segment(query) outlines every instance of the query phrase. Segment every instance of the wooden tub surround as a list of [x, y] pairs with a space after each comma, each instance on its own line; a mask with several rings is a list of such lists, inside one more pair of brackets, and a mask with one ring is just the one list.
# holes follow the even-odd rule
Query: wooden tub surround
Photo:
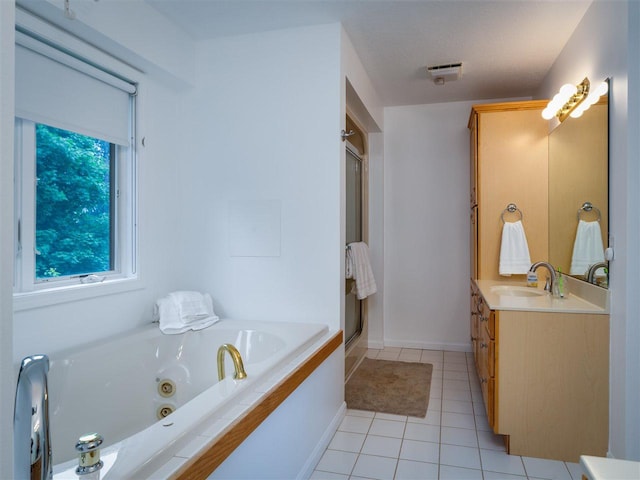
[[250, 409], [236, 419], [203, 449], [201, 454], [193, 457], [174, 474], [170, 478], [178, 480], [193, 480], [206, 479], [247, 437], [315, 371], [331, 354], [343, 344], [343, 331], [341, 330], [334, 335], [315, 353], [294, 370], [291, 375], [281, 381], [272, 388]]

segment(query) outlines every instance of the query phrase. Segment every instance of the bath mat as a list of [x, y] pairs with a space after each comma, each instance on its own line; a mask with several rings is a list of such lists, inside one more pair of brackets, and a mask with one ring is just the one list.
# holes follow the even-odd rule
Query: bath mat
[[431, 364], [381, 360], [365, 358], [352, 375], [345, 387], [345, 400], [349, 409], [365, 410], [416, 417], [425, 417], [428, 406], [433, 367]]

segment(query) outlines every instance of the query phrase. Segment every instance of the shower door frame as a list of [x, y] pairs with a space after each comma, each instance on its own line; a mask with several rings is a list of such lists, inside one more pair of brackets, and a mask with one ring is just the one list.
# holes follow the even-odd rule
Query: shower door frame
[[[360, 153], [358, 148], [347, 140], [345, 144], [345, 197], [346, 193], [346, 186], [347, 150], [360, 160], [361, 170], [361, 240], [369, 244], [369, 173], [368, 140], [367, 132], [360, 123], [355, 120], [355, 116], [347, 112], [348, 119], [362, 137], [363, 148], [364, 152]], [[368, 346], [368, 298], [360, 301], [361, 330], [350, 338], [345, 338], [345, 383], [355, 369], [365, 357]], [[350, 290], [348, 282], [345, 278], [345, 308], [346, 306], [346, 298]], [[344, 330], [346, 336], [346, 308]], [[345, 230], [346, 228], [346, 202], [345, 204]]]
[[[366, 164], [365, 163], [364, 155], [360, 154], [356, 148], [347, 142], [345, 150], [346, 160], [345, 168], [348, 168], [349, 164], [348, 156], [351, 155], [355, 158], [360, 169], [360, 186], [359, 207], [360, 223], [359, 227], [360, 231], [360, 238], [351, 240], [347, 239], [347, 244], [353, 241], [366, 241], [365, 237], [365, 201], [364, 197], [365, 171]], [[356, 301], [359, 308], [359, 326], [353, 335], [347, 337], [348, 332], [352, 329], [347, 327], [347, 313], [345, 308], [345, 349], [347, 348], [362, 335], [364, 329], [365, 323], [364, 313], [366, 308], [366, 300], [358, 300], [356, 297]], [[349, 292], [350, 288], [354, 281], [345, 279], [345, 306], [346, 308], [346, 298], [350, 295], [356, 295]], [[348, 197], [348, 186], [345, 185], [346, 196]], [[348, 223], [347, 214], [345, 212], [345, 223]]]

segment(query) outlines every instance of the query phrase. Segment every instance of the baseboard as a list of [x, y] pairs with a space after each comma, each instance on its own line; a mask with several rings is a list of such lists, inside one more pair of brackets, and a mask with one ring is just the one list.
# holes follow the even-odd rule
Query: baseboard
[[367, 347], [370, 349], [383, 349], [384, 347], [384, 342], [380, 341], [373, 341], [369, 340], [367, 343]]
[[396, 347], [418, 349], [451, 351], [470, 352], [472, 351], [472, 347], [470, 343], [455, 343], [433, 342], [422, 342], [388, 339], [384, 339], [384, 347]]
[[333, 419], [330, 423], [316, 446], [303, 467], [297, 476], [295, 480], [302, 480], [310, 478], [316, 466], [324, 453], [330, 442], [345, 416], [347, 407], [345, 402], [343, 402], [337, 412]]

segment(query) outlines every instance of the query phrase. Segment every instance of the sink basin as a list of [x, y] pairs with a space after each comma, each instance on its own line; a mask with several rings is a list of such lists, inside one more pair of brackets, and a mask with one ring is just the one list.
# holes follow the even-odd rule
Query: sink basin
[[547, 292], [535, 288], [529, 287], [506, 285], [491, 286], [490, 289], [493, 293], [504, 296], [525, 297], [534, 297], [543, 296], [547, 294]]

